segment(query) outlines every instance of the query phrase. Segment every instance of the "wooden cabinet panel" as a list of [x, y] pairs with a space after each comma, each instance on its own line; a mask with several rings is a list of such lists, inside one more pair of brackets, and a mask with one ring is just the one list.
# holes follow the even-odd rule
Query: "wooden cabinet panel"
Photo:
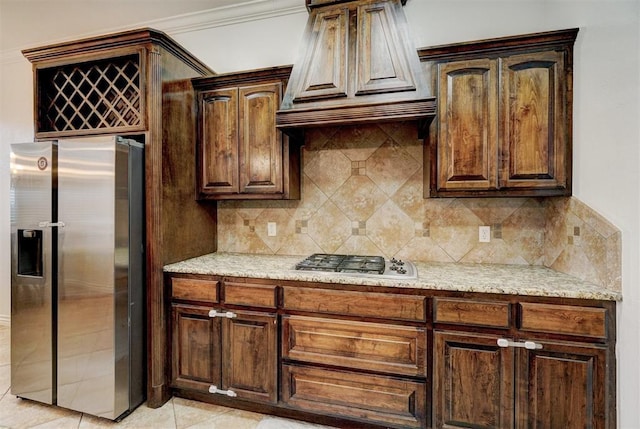
[[565, 163], [567, 159], [566, 110], [566, 92], [564, 88], [564, 57], [562, 52], [551, 51], [510, 56], [501, 60], [501, 107], [504, 119], [501, 140], [502, 153], [501, 186], [509, 188], [532, 187], [566, 188], [566, 178]]
[[434, 408], [434, 428], [514, 428], [513, 400], [514, 350], [497, 347], [497, 336], [435, 331], [434, 336], [434, 394], [433, 398]]
[[173, 303], [172, 308], [172, 372], [171, 383], [173, 387], [192, 389], [200, 391], [208, 391], [210, 385], [219, 385], [221, 373], [221, 357], [220, 353], [221, 339], [221, 327], [220, 320], [209, 317], [209, 308], [205, 307], [177, 304]]
[[225, 304], [239, 305], [272, 308], [276, 309], [276, 295], [277, 287], [276, 285], [253, 283], [244, 283], [229, 281], [224, 281], [224, 298]]
[[414, 376], [426, 377], [426, 329], [373, 323], [334, 320], [299, 316], [284, 316], [282, 327], [282, 357], [288, 359], [367, 370]]
[[205, 92], [200, 95], [201, 110], [202, 114], [198, 117], [201, 122], [201, 165], [200, 175], [202, 179], [201, 187], [208, 193], [237, 193], [239, 189], [238, 130], [238, 93], [236, 88], [231, 88]]
[[495, 60], [479, 59], [441, 64], [438, 67], [438, 90], [439, 96], [438, 110], [439, 120], [437, 160], [438, 164], [437, 186], [438, 190], [455, 189], [497, 189], [497, 126], [498, 104], [497, 65]]
[[356, 77], [355, 93], [357, 96], [388, 92], [413, 91], [416, 87], [403, 43], [398, 35], [398, 29], [393, 25], [397, 19], [393, 16], [396, 11], [394, 4], [388, 1], [378, 1], [373, 3], [359, 5], [356, 10], [357, 21], [356, 40], [357, 44], [356, 55], [356, 69], [358, 73]]
[[283, 148], [281, 132], [275, 129], [275, 117], [282, 94], [282, 87], [281, 83], [266, 84], [239, 88], [239, 137], [240, 185], [239, 193], [281, 193], [283, 189], [283, 163], [282, 152]]
[[204, 301], [214, 303], [219, 302], [218, 291], [219, 282], [215, 280], [184, 278], [175, 277], [171, 279], [171, 290], [172, 298], [175, 299], [195, 301]]
[[510, 305], [508, 302], [486, 301], [450, 298], [434, 298], [434, 323], [440, 323], [459, 324], [503, 328], [508, 328], [510, 325]]
[[608, 391], [605, 383], [606, 363], [606, 350], [600, 347], [570, 343], [552, 343], [542, 342], [542, 350], [521, 351], [519, 361], [520, 367], [523, 372], [518, 392], [520, 399], [517, 403], [519, 427], [541, 429], [577, 429], [614, 427], [604, 423], [616, 421], [612, 416], [607, 416], [605, 397]]
[[607, 328], [606, 324], [607, 316], [607, 310], [603, 308], [533, 303], [520, 303], [520, 330], [553, 333], [578, 335], [606, 339]]
[[369, 423], [389, 425], [390, 427], [419, 428], [425, 427], [426, 395], [426, 383], [368, 374], [355, 373], [284, 364], [282, 374], [283, 380], [282, 389], [284, 402], [290, 407], [341, 417], [345, 417]]
[[255, 401], [273, 403], [277, 403], [277, 319], [276, 315], [234, 310], [236, 317], [224, 321], [223, 337], [222, 346], [224, 367], [222, 373], [222, 385], [225, 390], [231, 390], [236, 393], [239, 398]]
[[430, 197], [540, 196], [571, 195], [572, 155], [572, 80], [573, 46], [578, 30], [572, 29], [421, 49], [421, 58], [434, 75], [432, 82], [438, 93], [438, 116], [431, 127], [430, 144], [427, 159], [430, 165], [425, 170], [425, 181], [429, 180]]
[[293, 101], [297, 102], [338, 97], [347, 97], [347, 56], [349, 20], [349, 9], [345, 7], [339, 7], [317, 12], [314, 16], [307, 42], [307, 47], [301, 67], [302, 71], [298, 86], [293, 94]]
[[276, 113], [280, 106], [283, 90], [291, 71], [291, 66], [281, 66], [195, 79], [191, 81], [199, 99], [197, 157], [199, 166], [197, 175], [198, 199], [296, 199], [300, 198], [300, 138], [286, 136], [276, 128]]
[[284, 298], [283, 307], [288, 310], [309, 311], [319, 313], [328, 313], [402, 320], [424, 321], [426, 316], [425, 297], [420, 296], [385, 293], [350, 291], [292, 287], [284, 286]]

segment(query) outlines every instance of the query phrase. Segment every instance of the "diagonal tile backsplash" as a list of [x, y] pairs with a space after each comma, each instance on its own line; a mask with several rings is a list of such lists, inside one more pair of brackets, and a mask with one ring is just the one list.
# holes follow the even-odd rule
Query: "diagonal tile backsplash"
[[[372, 254], [422, 261], [544, 265], [594, 282], [608, 288], [620, 290], [620, 231], [575, 198], [447, 198], [423, 199], [423, 142], [418, 139], [415, 123], [398, 122], [366, 126], [312, 129], [307, 132], [302, 158], [302, 195], [300, 201], [219, 201], [218, 206], [218, 251], [225, 252], [280, 254], [305, 256], [316, 252]], [[478, 243], [478, 228], [481, 224], [491, 226], [491, 243]], [[267, 222], [277, 222], [277, 237], [267, 237]]]

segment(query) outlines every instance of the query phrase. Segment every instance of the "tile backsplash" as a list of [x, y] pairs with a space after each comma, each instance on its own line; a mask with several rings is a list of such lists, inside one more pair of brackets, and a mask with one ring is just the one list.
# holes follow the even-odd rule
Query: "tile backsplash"
[[[415, 123], [398, 122], [367, 126], [313, 129], [308, 131], [303, 149], [302, 195], [299, 201], [222, 201], [218, 203], [218, 251], [306, 256], [316, 252], [372, 254], [422, 261], [545, 265], [594, 282], [610, 289], [620, 290], [620, 231], [575, 198], [423, 198], [423, 143], [418, 138]], [[491, 242], [478, 242], [478, 228], [481, 224], [491, 226]], [[276, 222], [277, 236], [267, 236], [267, 222]]]

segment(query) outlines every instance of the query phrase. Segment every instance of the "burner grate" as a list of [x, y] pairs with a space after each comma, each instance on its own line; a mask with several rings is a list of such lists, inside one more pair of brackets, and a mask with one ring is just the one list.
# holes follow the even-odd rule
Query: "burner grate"
[[383, 257], [378, 256], [345, 255], [333, 254], [313, 254], [296, 265], [296, 270], [324, 271], [350, 273], [359, 273], [382, 274], [385, 270], [385, 261]]

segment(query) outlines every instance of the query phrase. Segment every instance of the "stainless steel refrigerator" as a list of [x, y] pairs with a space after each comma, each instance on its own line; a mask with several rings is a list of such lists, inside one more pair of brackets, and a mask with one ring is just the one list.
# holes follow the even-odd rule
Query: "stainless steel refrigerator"
[[11, 237], [11, 393], [19, 397], [59, 406], [114, 420], [122, 419], [145, 399], [145, 312], [144, 145], [134, 140], [113, 136], [17, 144], [11, 145], [10, 165], [11, 175], [10, 199]]

